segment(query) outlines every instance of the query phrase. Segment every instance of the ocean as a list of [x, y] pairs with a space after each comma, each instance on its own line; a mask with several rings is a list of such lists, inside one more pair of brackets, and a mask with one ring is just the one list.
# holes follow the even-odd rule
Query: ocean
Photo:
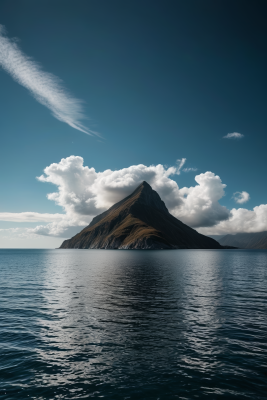
[[178, 399], [267, 399], [267, 251], [263, 250], [89, 250], [25, 250], [1, 249], [0, 255], [0, 400], [13, 399]]

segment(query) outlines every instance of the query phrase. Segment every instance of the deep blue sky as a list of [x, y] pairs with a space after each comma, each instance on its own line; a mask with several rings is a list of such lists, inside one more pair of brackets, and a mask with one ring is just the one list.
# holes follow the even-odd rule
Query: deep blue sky
[[[76, 97], [85, 101], [85, 113], [90, 119], [84, 123], [102, 134], [103, 140], [88, 136], [55, 119], [48, 110], [31, 97], [26, 89], [19, 85], [4, 71], [0, 69], [0, 127], [1, 137], [0, 156], [1, 170], [0, 212], [15, 212], [26, 211], [61, 212], [60, 208], [46, 199], [46, 195], [53, 187], [35, 180], [46, 166], [72, 154], [82, 156], [87, 165], [99, 171], [122, 168], [141, 163], [148, 165], [153, 164], [174, 165], [177, 158], [187, 157], [186, 166], [198, 168], [197, 173], [211, 171], [219, 175], [227, 186], [226, 195], [220, 202], [230, 208], [236, 206], [232, 198], [233, 192], [246, 190], [252, 198], [245, 206], [250, 209], [267, 201], [266, 174], [266, 85], [267, 58], [266, 39], [266, 1], [180, 1], [52, 0], [0, 0], [0, 24], [5, 26], [9, 37], [17, 37], [22, 51], [39, 63], [45, 71], [50, 72], [62, 79], [66, 88]], [[185, 173], [175, 178], [180, 187], [194, 185], [194, 173]], [[245, 137], [240, 140], [226, 140], [221, 138], [231, 132], [241, 132]]]

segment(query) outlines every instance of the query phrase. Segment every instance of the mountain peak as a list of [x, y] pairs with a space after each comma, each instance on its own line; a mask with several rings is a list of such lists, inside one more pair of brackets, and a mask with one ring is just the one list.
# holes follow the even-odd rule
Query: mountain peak
[[144, 181], [140, 184], [148, 188], [152, 189], [150, 185], [145, 181]]
[[153, 191], [152, 187], [145, 181], [144, 181], [134, 190], [137, 191], [143, 190], [150, 191], [148, 190]]
[[155, 208], [165, 213], [169, 213], [169, 212], [165, 204], [161, 199], [158, 193], [154, 190], [152, 188], [146, 181], [143, 181], [135, 190], [129, 197], [135, 200], [135, 203], [141, 204]]

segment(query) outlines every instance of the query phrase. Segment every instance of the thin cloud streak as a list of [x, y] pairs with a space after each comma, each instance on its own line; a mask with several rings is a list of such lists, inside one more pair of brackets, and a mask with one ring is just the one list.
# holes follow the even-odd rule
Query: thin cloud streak
[[186, 158], [181, 158], [183, 159], [177, 159], [177, 165], [179, 162], [178, 170], [177, 168], [176, 174], [179, 175], [180, 175], [181, 170], [184, 165], [186, 161]]
[[0, 215], [0, 221], [19, 222], [47, 222], [47, 223], [51, 222], [60, 221], [65, 218], [65, 214], [50, 214], [46, 213], [28, 212], [13, 213], [7, 212], [1, 212]]
[[193, 171], [193, 172], [197, 171], [197, 168], [185, 168], [184, 167], [183, 172], [189, 172]]
[[36, 61], [30, 58], [21, 51], [15, 41], [10, 39], [6, 36], [6, 32], [4, 26], [0, 25], [0, 65], [6, 72], [10, 74], [15, 81], [29, 90], [32, 96], [40, 103], [49, 109], [54, 117], [59, 120], [66, 123], [73, 128], [89, 135], [98, 135], [98, 133], [91, 130], [84, 126], [80, 121], [85, 118], [83, 112], [82, 101], [71, 96], [64, 88], [59, 78], [50, 73], [43, 71]]
[[240, 139], [244, 137], [244, 135], [240, 133], [236, 132], [232, 132], [234, 133], [229, 133], [225, 136], [222, 138], [229, 139]]

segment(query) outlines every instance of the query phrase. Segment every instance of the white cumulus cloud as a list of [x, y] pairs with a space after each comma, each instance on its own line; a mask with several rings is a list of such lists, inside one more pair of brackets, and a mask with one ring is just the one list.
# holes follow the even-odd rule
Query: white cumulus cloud
[[96, 172], [94, 168], [90, 168], [83, 165], [83, 158], [78, 156], [71, 156], [57, 163], [53, 163], [44, 170], [44, 174], [38, 178], [40, 181], [52, 183], [58, 187], [58, 191], [48, 194], [48, 199], [52, 200], [62, 207], [68, 216], [94, 216], [104, 211], [115, 203], [132, 193], [139, 184], [145, 180], [153, 186], [170, 206], [180, 204], [182, 200], [179, 195], [178, 184], [168, 177], [179, 173], [179, 167], [172, 167], [166, 168], [160, 164], [156, 166], [146, 166], [141, 164], [115, 171], [109, 169], [102, 172]]
[[46, 235], [51, 234], [57, 236], [67, 235], [67, 232], [71, 226], [74, 230], [89, 223], [92, 217], [104, 211], [114, 204], [133, 192], [138, 185], [145, 180], [157, 191], [166, 204], [170, 212], [187, 224], [193, 227], [206, 226], [212, 226], [218, 222], [229, 218], [230, 214], [229, 210], [219, 204], [219, 200], [224, 194], [224, 186], [218, 176], [210, 172], [196, 176], [197, 185], [191, 188], [179, 189], [178, 184], [170, 177], [180, 174], [181, 166], [185, 164], [185, 159], [178, 160], [178, 165], [167, 168], [160, 164], [155, 166], [136, 165], [116, 171], [108, 170], [96, 173], [95, 169], [83, 165], [83, 158], [78, 156], [71, 156], [45, 168], [43, 175], [38, 178], [40, 181], [52, 183], [58, 187], [57, 191], [50, 193], [47, 197], [63, 208], [67, 217], [62, 221], [40, 226], [34, 229], [35, 233]]
[[211, 228], [201, 228], [199, 231], [204, 234], [209, 235], [231, 234], [247, 232], [248, 233], [267, 231], [267, 204], [262, 204], [262, 205], [254, 207], [253, 210], [250, 210], [242, 208], [236, 209], [232, 209], [230, 217], [227, 221], [223, 221]]
[[196, 176], [195, 179], [198, 185], [189, 188], [185, 187], [180, 189], [179, 192], [183, 199], [183, 203], [181, 207], [176, 207], [173, 211], [174, 215], [188, 225], [195, 228], [200, 227], [212, 226], [223, 220], [227, 220], [230, 215], [230, 211], [224, 206], [220, 205], [219, 201], [224, 195], [224, 189], [226, 185], [222, 183], [220, 177], [211, 172], [207, 172]]
[[233, 197], [236, 202], [237, 203], [241, 204], [246, 203], [250, 198], [250, 194], [245, 191], [241, 191], [243, 192], [235, 192], [233, 196]]
[[88, 134], [98, 134], [86, 128], [81, 122], [84, 117], [82, 105], [81, 101], [73, 97], [66, 91], [58, 78], [52, 74], [43, 71], [39, 64], [22, 52], [15, 41], [10, 39], [6, 36], [4, 27], [0, 24], [0, 66], [11, 75], [14, 80], [27, 89], [39, 103], [50, 109], [54, 117], [61, 121], [66, 123], [73, 128]]
[[244, 135], [243, 134], [236, 132], [232, 132], [234, 133], [229, 133], [225, 136], [222, 138], [231, 139], [240, 139], [244, 137]]

